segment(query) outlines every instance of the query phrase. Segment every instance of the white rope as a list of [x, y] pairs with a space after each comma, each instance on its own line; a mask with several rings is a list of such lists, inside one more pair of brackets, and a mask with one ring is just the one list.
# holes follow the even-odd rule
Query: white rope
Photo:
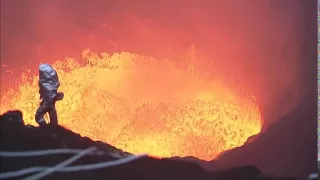
[[[63, 169], [57, 169], [54, 171], [59, 172], [70, 172], [85, 171], [98, 169], [111, 167], [120, 165], [128, 163], [134, 161], [143, 157], [147, 157], [149, 155], [145, 154], [140, 154], [142, 155], [132, 156], [126, 157], [118, 160], [110, 161], [99, 163], [83, 165], [71, 166], [67, 167], [63, 167]], [[49, 169], [49, 167], [42, 167], [38, 166], [40, 167], [35, 167], [27, 168], [15, 171], [13, 171], [2, 173], [0, 175], [0, 179], [14, 178], [25, 175], [37, 172], [45, 171], [43, 170]]]
[[85, 171], [98, 169], [110, 167], [117, 166], [119, 165], [128, 163], [134, 161], [143, 157], [147, 157], [149, 155], [145, 154], [140, 154], [142, 155], [132, 156], [128, 157], [117, 160], [100, 163], [84, 165], [80, 165], [76, 166], [67, 167], [61, 170], [63, 172], [70, 172]]
[[314, 180], [318, 179], [318, 173], [313, 173], [309, 175], [308, 180]]
[[54, 172], [55, 171], [60, 169], [71, 164], [77, 160], [84, 156], [89, 152], [91, 152], [97, 149], [96, 147], [90, 147], [77, 154], [66, 160], [60, 163], [55, 166], [44, 170], [44, 171], [37, 174], [36, 174], [22, 180], [37, 180], [42, 178]]
[[[0, 151], [0, 157], [27, 157], [42, 156], [58, 154], [77, 154], [83, 151], [83, 149], [48, 149], [50, 150], [46, 150], [30, 151], [13, 152], [5, 151]], [[87, 154], [93, 155], [91, 154], [97, 154], [92, 152], [91, 152]]]

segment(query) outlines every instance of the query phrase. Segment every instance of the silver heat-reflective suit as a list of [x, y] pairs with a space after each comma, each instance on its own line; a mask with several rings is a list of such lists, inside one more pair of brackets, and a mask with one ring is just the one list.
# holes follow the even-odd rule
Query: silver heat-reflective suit
[[53, 125], [57, 125], [58, 123], [57, 114], [55, 106], [55, 102], [63, 99], [63, 93], [57, 91], [60, 85], [60, 82], [57, 73], [52, 67], [51, 65], [47, 64], [41, 64], [39, 67], [39, 81], [38, 81], [40, 97], [41, 102], [39, 107], [36, 112], [35, 117], [36, 122], [41, 126], [42, 125], [46, 125], [46, 120], [45, 122], [44, 116], [47, 112], [49, 114], [50, 122], [49, 124]]

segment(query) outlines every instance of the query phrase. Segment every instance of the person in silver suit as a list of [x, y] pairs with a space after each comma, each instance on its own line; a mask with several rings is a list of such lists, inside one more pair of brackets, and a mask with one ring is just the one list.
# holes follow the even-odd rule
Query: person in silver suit
[[55, 71], [51, 65], [47, 64], [40, 64], [39, 69], [39, 79], [38, 81], [40, 98], [41, 102], [39, 107], [36, 112], [35, 117], [36, 122], [41, 126], [45, 125], [47, 124], [44, 118], [44, 116], [47, 112], [49, 115], [50, 121], [49, 125], [57, 125], [58, 121], [57, 114], [55, 106], [56, 101], [62, 100], [64, 96], [63, 92], [58, 92], [58, 89], [60, 85], [60, 83], [57, 72]]

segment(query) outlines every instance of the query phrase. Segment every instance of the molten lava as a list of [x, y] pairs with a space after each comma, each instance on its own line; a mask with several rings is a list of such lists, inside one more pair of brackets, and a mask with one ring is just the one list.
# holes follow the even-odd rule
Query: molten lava
[[[112, 55], [105, 53], [98, 54], [85, 50], [82, 55], [88, 64], [80, 65], [76, 60], [69, 58], [62, 61], [58, 60], [53, 66], [57, 69], [61, 82], [60, 91], [64, 92], [65, 99], [57, 103], [57, 107], [60, 124], [72, 130], [96, 140], [105, 141], [119, 148], [132, 153], [149, 153], [153, 155], [165, 157], [180, 156], [192, 156], [207, 160], [211, 160], [222, 152], [243, 145], [247, 138], [260, 132], [261, 128], [261, 120], [260, 113], [253, 96], [234, 92], [218, 81], [210, 81], [202, 79], [189, 72], [176, 68], [170, 61], [162, 61], [136, 54], [126, 52], [116, 53]], [[34, 114], [39, 102], [37, 82], [37, 76], [25, 73], [18, 87], [1, 98], [1, 113], [10, 109], [19, 109], [23, 111], [25, 122], [36, 126]]]

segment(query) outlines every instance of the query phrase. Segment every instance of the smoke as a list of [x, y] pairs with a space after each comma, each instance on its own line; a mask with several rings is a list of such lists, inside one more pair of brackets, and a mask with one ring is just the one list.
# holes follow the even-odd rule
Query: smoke
[[256, 95], [267, 126], [273, 122], [277, 117], [285, 115], [297, 104], [307, 91], [305, 87], [311, 76], [308, 72], [306, 64], [311, 52], [307, 38], [315, 36], [316, 30], [312, 32], [307, 24], [312, 14], [305, 14], [316, 1], [290, 0], [253, 0], [231, 1], [218, 0], [212, 1], [180, 0], [174, 1], [164, 0], [160, 1], [98, 0], [30, 0], [26, 1], [16, 0], [2, 0], [1, 5], [1, 64], [9, 66], [1, 69], [1, 94], [8, 89], [10, 82], [6, 70], [12, 68], [18, 71], [27, 68], [35, 69], [40, 62], [47, 62], [52, 63], [56, 59], [68, 56], [79, 56], [83, 49], [90, 48], [94, 51], [105, 51], [114, 52], [122, 50], [150, 55], [156, 57], [177, 57], [186, 52], [191, 43], [195, 46], [200, 60], [197, 65], [209, 78], [217, 78], [227, 83], [235, 89], [250, 91]]

